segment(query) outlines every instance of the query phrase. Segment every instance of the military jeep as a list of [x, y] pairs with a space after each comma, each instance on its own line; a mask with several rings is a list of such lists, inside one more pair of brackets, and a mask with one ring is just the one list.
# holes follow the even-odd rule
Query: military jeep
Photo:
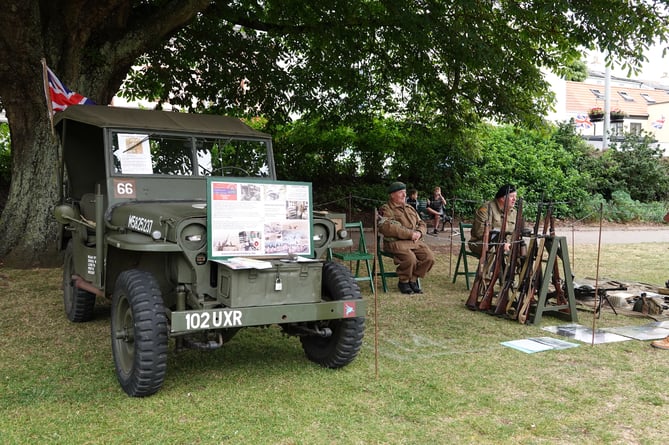
[[308, 359], [326, 368], [341, 368], [356, 358], [362, 344], [366, 306], [357, 283], [346, 266], [325, 260], [327, 249], [351, 243], [342, 218], [314, 212], [311, 200], [311, 184], [280, 181], [276, 178], [271, 137], [231, 117], [96, 106], [71, 106], [56, 116], [55, 125], [63, 150], [63, 200], [53, 211], [62, 228], [59, 244], [64, 252], [63, 298], [66, 317], [73, 322], [86, 322], [95, 316], [96, 300], [111, 302], [111, 344], [117, 379], [128, 396], [148, 396], [161, 389], [166, 373], [168, 349], [217, 350], [244, 327], [277, 325], [286, 335], [297, 336]]

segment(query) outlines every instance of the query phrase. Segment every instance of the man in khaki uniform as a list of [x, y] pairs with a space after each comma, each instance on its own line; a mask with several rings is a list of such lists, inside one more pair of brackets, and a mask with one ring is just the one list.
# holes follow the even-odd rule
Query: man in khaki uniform
[[[517, 199], [517, 193], [515, 187], [509, 183], [501, 187], [496, 194], [494, 199], [480, 206], [476, 212], [471, 231], [471, 236], [469, 242], [469, 249], [473, 252], [480, 256], [482, 252], [482, 243], [486, 219], [488, 222], [488, 227], [490, 231], [496, 230], [505, 234], [504, 238], [505, 242], [504, 247], [505, 251], [509, 251], [511, 246], [509, 242], [511, 233], [515, 230], [516, 210], [514, 207]], [[506, 224], [506, 228], [502, 228], [505, 203], [509, 207]]]
[[399, 280], [398, 288], [403, 294], [424, 293], [418, 284], [418, 278], [423, 278], [432, 267], [434, 263], [434, 255], [430, 248], [422, 239], [427, 232], [427, 227], [413, 207], [406, 203], [406, 185], [400, 182], [394, 182], [387, 189], [390, 196], [389, 201], [379, 209], [380, 219], [378, 223], [378, 230], [384, 236], [383, 249], [393, 254]]

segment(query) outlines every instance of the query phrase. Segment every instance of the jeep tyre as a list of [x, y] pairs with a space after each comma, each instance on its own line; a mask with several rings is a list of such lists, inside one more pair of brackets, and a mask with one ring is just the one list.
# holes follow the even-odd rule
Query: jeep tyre
[[95, 295], [91, 293], [78, 288], [75, 285], [72, 276], [74, 273], [74, 265], [73, 240], [70, 240], [67, 245], [64, 256], [63, 277], [63, 294], [64, 310], [68, 319], [73, 322], [86, 322], [92, 320], [94, 315], [95, 301]]
[[[320, 322], [321, 328], [330, 328], [333, 334], [329, 337], [311, 336], [301, 336], [300, 340], [304, 351], [308, 359], [327, 368], [340, 368], [348, 364], [355, 359], [361, 347], [364, 333], [364, 327], [365, 317], [361, 317], [337, 319]], [[332, 301], [361, 299], [360, 289], [349, 269], [342, 264], [334, 262], [326, 262], [323, 267], [323, 291], [324, 299]]]
[[151, 273], [138, 270], [129, 270], [121, 273], [117, 280], [112, 300], [111, 331], [112, 349], [117, 377], [121, 386], [128, 395], [135, 397], [141, 397], [153, 394], [161, 388], [166, 374], [168, 343], [168, 324], [161, 292], [156, 281]]

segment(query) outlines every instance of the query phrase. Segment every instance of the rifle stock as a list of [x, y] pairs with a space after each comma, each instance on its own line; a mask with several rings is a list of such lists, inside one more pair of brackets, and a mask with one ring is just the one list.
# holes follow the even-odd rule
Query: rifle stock
[[522, 230], [522, 219], [523, 202], [521, 198], [518, 203], [518, 208], [516, 217], [514, 230], [512, 235], [511, 246], [511, 252], [509, 256], [509, 261], [507, 265], [504, 282], [498, 296], [494, 313], [496, 315], [501, 315], [506, 313], [509, 300], [509, 292], [513, 285], [516, 269], [516, 263], [517, 263], [521, 246]]
[[546, 236], [548, 232], [548, 225], [552, 211], [551, 205], [549, 205], [545, 216], [542, 236], [538, 246], [534, 266], [530, 280], [530, 287], [521, 307], [518, 312], [518, 321], [523, 324], [526, 324], [529, 314], [529, 310], [533, 299], [539, 286], [541, 286], [542, 276], [541, 270], [543, 253], [544, 251]]
[[481, 284], [484, 280], [484, 269], [486, 261], [489, 239], [489, 224], [487, 219], [484, 224], [484, 231], [482, 243], [482, 250], [477, 268], [476, 276], [471, 288], [469, 297], [465, 303], [468, 308], [475, 310], [478, 308], [478, 299], [480, 292]]
[[511, 319], [517, 319], [519, 310], [526, 296], [530, 286], [529, 284], [533, 267], [534, 256], [537, 248], [537, 238], [533, 235], [530, 239], [525, 260], [522, 265], [519, 275], [519, 282], [517, 294], [515, 301], [516, 305], [514, 310], [512, 302], [508, 305], [507, 312]]
[[519, 282], [517, 295], [515, 301], [515, 309], [510, 309], [507, 311], [510, 315], [512, 319], [516, 319], [526, 297], [530, 287], [530, 283], [532, 275], [534, 260], [536, 256], [539, 228], [541, 218], [542, 206], [542, 202], [539, 202], [532, 233], [528, 246], [526, 257], [521, 268], [521, 271], [519, 275]]
[[[488, 284], [486, 288], [482, 299], [478, 306], [479, 310], [486, 311], [490, 310], [494, 293], [495, 284], [498, 278], [504, 257], [504, 247], [506, 235], [506, 230], [509, 208], [507, 204], [508, 198], [508, 193], [506, 194], [504, 206], [502, 222], [498, 242], [496, 246], [495, 259], [493, 266], [493, 271]], [[490, 215], [490, 209], [487, 214]]]

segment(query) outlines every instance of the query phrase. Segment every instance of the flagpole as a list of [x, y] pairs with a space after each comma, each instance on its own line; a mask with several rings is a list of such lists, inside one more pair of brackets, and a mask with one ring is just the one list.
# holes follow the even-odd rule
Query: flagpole
[[53, 111], [51, 99], [49, 89], [47, 67], [46, 62], [44, 57], [41, 60], [43, 71], [43, 82], [46, 101], [48, 109], [48, 112], [52, 134], [55, 135], [55, 131], [53, 119]]
[[611, 92], [611, 67], [608, 63], [605, 70], [605, 96], [604, 119], [603, 137], [602, 144], [602, 151], [607, 150], [609, 145], [610, 117], [610, 107], [611, 100], [610, 96]]

